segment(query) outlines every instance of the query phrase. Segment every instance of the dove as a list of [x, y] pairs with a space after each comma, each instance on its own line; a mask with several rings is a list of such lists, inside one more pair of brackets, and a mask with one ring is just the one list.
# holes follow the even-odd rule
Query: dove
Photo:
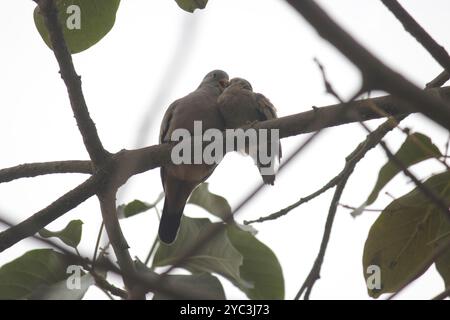
[[[234, 78], [230, 80], [229, 85], [220, 96], [218, 100], [219, 109], [224, 119], [225, 123], [227, 129], [234, 129], [248, 125], [258, 121], [263, 121], [277, 118], [276, 110], [272, 103], [262, 94], [253, 92], [253, 89], [249, 81], [241, 78]], [[275, 174], [271, 171], [272, 174], [263, 174], [262, 169], [271, 165], [262, 164], [256, 157], [255, 161], [265, 184], [273, 185], [275, 180]], [[268, 135], [267, 146], [267, 150], [270, 150], [270, 135]], [[278, 159], [281, 159], [281, 144], [279, 144]], [[243, 152], [249, 154], [248, 145]], [[272, 160], [275, 158], [272, 154]]]
[[[214, 128], [223, 131], [226, 127], [217, 105], [218, 98], [229, 83], [229, 78], [226, 72], [219, 70], [215, 70], [210, 72], [206, 75], [197, 89], [188, 95], [173, 102], [168, 108], [162, 120], [160, 132], [160, 143], [170, 142], [172, 132], [177, 129], [187, 129], [192, 136], [194, 133], [194, 121], [201, 121], [202, 129], [205, 130]], [[170, 244], [175, 241], [186, 202], [192, 191], [209, 177], [215, 169], [216, 165], [209, 165], [203, 164], [169, 164], [161, 167], [161, 178], [165, 194], [164, 206], [161, 217], [158, 234], [161, 241], [167, 244]]]

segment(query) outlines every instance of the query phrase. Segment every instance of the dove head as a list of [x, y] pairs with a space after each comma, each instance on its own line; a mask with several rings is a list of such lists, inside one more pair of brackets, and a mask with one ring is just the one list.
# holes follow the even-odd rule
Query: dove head
[[219, 88], [221, 93], [229, 84], [229, 77], [227, 73], [221, 70], [216, 70], [209, 72], [204, 78], [199, 86], [201, 87], [205, 85], [212, 86]]
[[253, 89], [249, 81], [246, 80], [242, 78], [234, 78], [230, 80], [230, 82], [229, 86], [232, 87], [239, 87], [237, 88], [253, 91]]

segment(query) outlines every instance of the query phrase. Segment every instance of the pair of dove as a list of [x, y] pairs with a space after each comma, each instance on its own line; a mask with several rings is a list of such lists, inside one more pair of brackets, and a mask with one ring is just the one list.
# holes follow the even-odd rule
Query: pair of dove
[[[163, 118], [160, 133], [160, 143], [170, 142], [172, 132], [177, 129], [187, 129], [192, 135], [194, 131], [194, 121], [201, 121], [203, 130], [212, 129], [212, 128], [221, 130], [238, 128], [256, 121], [262, 121], [277, 118], [276, 110], [270, 101], [261, 94], [254, 93], [251, 85], [247, 80], [240, 78], [229, 79], [228, 73], [220, 70], [213, 70], [206, 75], [197, 89], [186, 96], [177, 100], [170, 105]], [[199, 164], [169, 164], [161, 167], [161, 177], [165, 195], [164, 205], [158, 232], [160, 240], [167, 244], [172, 243], [176, 238], [186, 202], [192, 191], [212, 174], [217, 165]], [[267, 175], [262, 175], [264, 183], [273, 185], [275, 178], [275, 174]], [[260, 172], [263, 165], [256, 161]], [[277, 156], [281, 157], [281, 151]], [[247, 147], [245, 152], [249, 153]]]

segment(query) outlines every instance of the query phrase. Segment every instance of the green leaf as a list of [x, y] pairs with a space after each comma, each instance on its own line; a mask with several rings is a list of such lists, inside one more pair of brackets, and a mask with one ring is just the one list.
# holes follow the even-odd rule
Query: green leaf
[[205, 8], [208, 1], [209, 0], [175, 0], [177, 3], [179, 7], [188, 12], [192, 13], [197, 9], [203, 9]]
[[[408, 136], [407, 138], [395, 155], [398, 160], [407, 168], [422, 161], [432, 158], [442, 156], [439, 150], [432, 142], [430, 138], [423, 134], [417, 132]], [[365, 202], [364, 206], [367, 206], [373, 203], [377, 198], [381, 189], [399, 173], [402, 171], [394, 162], [388, 161], [380, 170], [377, 181], [371, 193]]]
[[33, 293], [38, 292], [44, 288], [54, 285], [66, 279], [71, 275], [66, 272], [70, 263], [64, 255], [51, 249], [36, 249], [28, 252], [16, 259], [4, 265], [0, 269], [0, 299], [23, 299], [33, 295]]
[[91, 274], [85, 274], [80, 277], [79, 281], [79, 288], [69, 289], [67, 285], [67, 280], [63, 280], [57, 283], [50, 286], [43, 286], [37, 289], [31, 294], [26, 296], [26, 299], [31, 300], [81, 300], [84, 296], [90, 286], [95, 284], [95, 281]]
[[[217, 273], [225, 277], [240, 287], [247, 287], [251, 286], [241, 279], [239, 269], [243, 262], [243, 257], [233, 246], [228, 237], [226, 230], [222, 229], [214, 237], [192, 256], [188, 258], [183, 262], [182, 267], [194, 273], [200, 273], [204, 272], [211, 273]], [[214, 224], [208, 219], [191, 218], [183, 216], [179, 233], [175, 242], [169, 246], [162, 243], [156, 252], [153, 262], [153, 267], [171, 265], [179, 261], [179, 259], [189, 252], [198, 239], [209, 233]]]
[[191, 195], [188, 201], [189, 204], [194, 204], [204, 209], [214, 215], [218, 217], [224, 221], [227, 221], [227, 217], [229, 217], [232, 213], [231, 208], [227, 200], [223, 197], [210, 192], [208, 183], [203, 183], [197, 187]]
[[58, 238], [66, 244], [71, 247], [76, 248], [80, 242], [82, 234], [82, 226], [83, 222], [80, 220], [72, 220], [63, 230], [54, 232], [50, 231], [46, 229], [42, 229], [39, 233], [40, 236], [46, 238], [54, 237]]
[[139, 200], [135, 200], [125, 205], [122, 205], [118, 206], [117, 210], [119, 218], [128, 218], [137, 214], [145, 212], [154, 207], [155, 206]]
[[[56, 4], [58, 11], [58, 16], [68, 48], [71, 53], [78, 53], [87, 49], [95, 44], [103, 38], [112, 28], [115, 22], [116, 14], [121, 0], [56, 0]], [[47, 46], [51, 49], [51, 44], [48, 31], [45, 25], [43, 17], [39, 11], [39, 6], [34, 9], [34, 19], [36, 27]]]
[[[217, 300], [224, 300], [226, 299], [223, 287], [218, 278], [208, 273], [199, 273], [201, 274], [185, 275], [171, 275], [167, 276], [166, 280], [168, 285], [171, 286], [179, 292], [184, 292], [192, 294], [192, 297], [202, 297], [202, 299]], [[153, 300], [173, 300], [173, 297], [168, 296], [162, 293], [156, 293], [153, 298]]]
[[248, 282], [253, 284], [253, 288], [242, 288], [250, 299], [270, 300], [277, 299], [284, 299], [284, 280], [281, 266], [277, 258], [271, 249], [257, 239], [250, 232], [244, 231], [232, 224], [227, 227], [227, 232], [232, 244], [243, 256], [243, 263], [240, 268], [240, 272], [241, 278]]
[[[448, 249], [440, 256], [439, 256], [435, 263], [438, 272], [444, 280], [445, 288], [450, 288], [450, 249]], [[450, 240], [450, 224], [446, 218], [442, 217], [437, 242], [439, 245], [444, 244]]]
[[[439, 230], [443, 213], [417, 188], [388, 205], [371, 227], [365, 245], [363, 257], [363, 270], [366, 280], [372, 275], [367, 272], [370, 266], [378, 266], [381, 271], [381, 288], [368, 289], [369, 296], [376, 297], [383, 293], [395, 292], [413, 276], [423, 268], [423, 263], [432, 257], [436, 246], [435, 240], [439, 234]], [[428, 179], [423, 185], [432, 190], [450, 205], [450, 172], [444, 172]]]
[[127, 204], [122, 204], [117, 207], [117, 211], [119, 219], [132, 217], [133, 216], [147, 211], [151, 209], [156, 207], [156, 206], [164, 197], [164, 193], [160, 193], [160, 194], [154, 203], [149, 204], [151, 203], [144, 202], [140, 200], [135, 200]]

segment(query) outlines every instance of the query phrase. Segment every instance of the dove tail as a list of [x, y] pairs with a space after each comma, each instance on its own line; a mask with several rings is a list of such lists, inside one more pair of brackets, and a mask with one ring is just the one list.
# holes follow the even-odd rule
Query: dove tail
[[261, 173], [261, 176], [263, 180], [264, 184], [273, 185], [274, 185], [275, 179], [275, 175], [262, 175]]
[[176, 208], [170, 208], [169, 212], [169, 204], [166, 197], [165, 201], [158, 232], [160, 240], [166, 244], [170, 244], [174, 242], [176, 238], [180, 224], [181, 219], [184, 209], [184, 202], [182, 207]]
[[173, 243], [176, 239], [184, 209], [187, 200], [193, 189], [195, 188], [196, 184], [190, 183], [186, 183], [183, 181], [178, 180], [168, 176], [166, 179], [164, 205], [158, 232], [159, 237], [161, 241], [167, 244]]

